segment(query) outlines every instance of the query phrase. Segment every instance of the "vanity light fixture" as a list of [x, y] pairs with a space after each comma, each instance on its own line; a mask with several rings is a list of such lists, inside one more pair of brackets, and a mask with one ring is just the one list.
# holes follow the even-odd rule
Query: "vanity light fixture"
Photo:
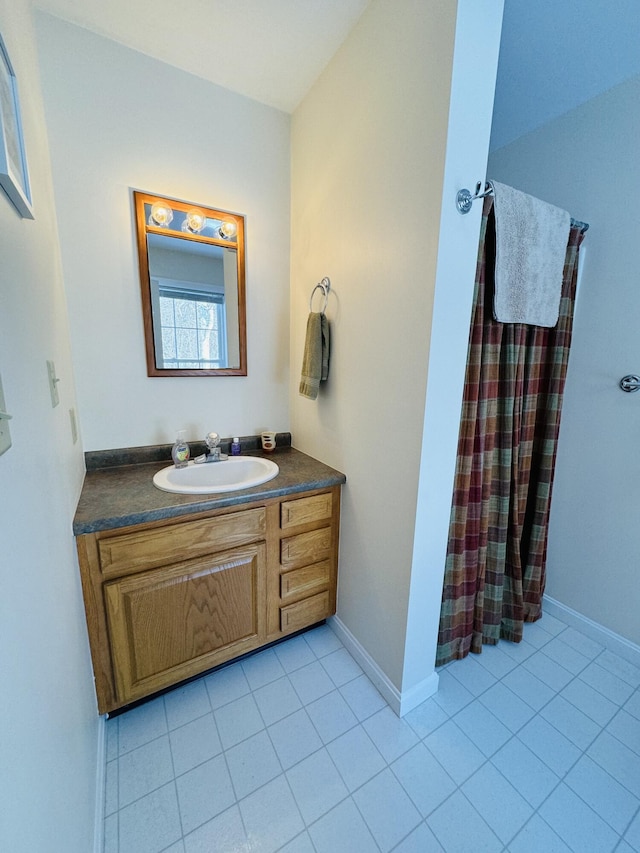
[[149, 224], [163, 227], [167, 227], [171, 222], [173, 218], [173, 212], [170, 206], [163, 202], [157, 202], [152, 205], [149, 218]]
[[182, 230], [186, 232], [197, 233], [203, 230], [207, 223], [206, 215], [201, 211], [195, 208], [187, 211], [182, 227]]
[[218, 229], [218, 233], [221, 238], [226, 239], [231, 239], [235, 238], [237, 231], [237, 226], [235, 222], [228, 220], [224, 220]]

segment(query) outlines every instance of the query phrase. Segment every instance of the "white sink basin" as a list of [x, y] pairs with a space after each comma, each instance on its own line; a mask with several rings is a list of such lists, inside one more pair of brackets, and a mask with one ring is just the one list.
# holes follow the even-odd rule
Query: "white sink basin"
[[230, 457], [224, 461], [196, 464], [191, 460], [185, 468], [176, 468], [172, 465], [161, 470], [154, 475], [153, 484], [162, 491], [187, 494], [213, 494], [250, 488], [269, 481], [279, 473], [278, 465], [270, 460], [260, 457]]

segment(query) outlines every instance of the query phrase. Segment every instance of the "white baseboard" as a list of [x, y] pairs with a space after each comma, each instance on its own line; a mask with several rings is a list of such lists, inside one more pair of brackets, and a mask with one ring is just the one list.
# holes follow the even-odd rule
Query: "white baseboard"
[[104, 847], [104, 830], [105, 808], [106, 782], [106, 716], [100, 716], [98, 727], [97, 759], [96, 782], [95, 820], [94, 841], [94, 853], [103, 853]]
[[350, 631], [338, 617], [335, 616], [328, 620], [329, 625], [395, 713], [401, 717], [437, 692], [439, 676], [435, 671], [427, 678], [407, 691], [401, 693]]
[[640, 668], [640, 646], [632, 642], [545, 594], [543, 598], [543, 611], [556, 617], [635, 666]]

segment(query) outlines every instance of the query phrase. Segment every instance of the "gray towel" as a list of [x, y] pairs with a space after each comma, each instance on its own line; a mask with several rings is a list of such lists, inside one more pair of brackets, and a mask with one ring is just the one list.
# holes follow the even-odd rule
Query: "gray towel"
[[494, 315], [496, 320], [507, 323], [523, 323], [546, 327], [556, 326], [558, 319], [564, 265], [570, 229], [570, 216], [568, 212], [493, 180], [496, 241]]
[[315, 401], [318, 395], [320, 381], [324, 381], [328, 378], [329, 366], [329, 325], [324, 313], [311, 312], [308, 317], [301, 378], [299, 388], [299, 394]]

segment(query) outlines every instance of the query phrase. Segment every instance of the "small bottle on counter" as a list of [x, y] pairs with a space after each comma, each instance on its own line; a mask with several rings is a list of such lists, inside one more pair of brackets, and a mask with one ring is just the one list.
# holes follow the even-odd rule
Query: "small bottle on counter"
[[231, 444], [230, 451], [232, 456], [237, 456], [241, 454], [241, 446], [239, 437], [234, 437]]
[[173, 461], [176, 468], [182, 468], [187, 466], [190, 456], [190, 449], [186, 439], [186, 430], [179, 430], [177, 433], [176, 439], [171, 452]]

